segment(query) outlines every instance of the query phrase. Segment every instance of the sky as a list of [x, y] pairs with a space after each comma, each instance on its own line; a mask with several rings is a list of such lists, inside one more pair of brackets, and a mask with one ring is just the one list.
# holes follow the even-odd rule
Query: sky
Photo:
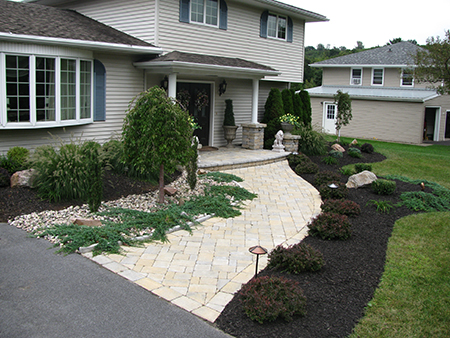
[[331, 21], [325, 22], [306, 23], [305, 46], [316, 46], [321, 42], [326, 48], [329, 44], [331, 48], [344, 46], [349, 49], [353, 49], [360, 40], [366, 48], [384, 45], [394, 38], [401, 38], [405, 40], [416, 40], [420, 45], [424, 45], [428, 37], [435, 36], [445, 37], [445, 31], [450, 29], [450, 0], [429, 0], [425, 1], [411, 0], [379, 0], [375, 1], [353, 0], [318, 0], [314, 1], [294, 0], [278, 0], [285, 3], [323, 15]]

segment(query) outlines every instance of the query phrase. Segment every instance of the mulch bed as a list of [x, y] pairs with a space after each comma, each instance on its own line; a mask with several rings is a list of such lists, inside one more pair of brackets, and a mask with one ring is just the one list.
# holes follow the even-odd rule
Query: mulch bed
[[[265, 269], [259, 275], [283, 276], [299, 282], [307, 299], [307, 314], [303, 317], [296, 316], [290, 323], [280, 318], [273, 322], [261, 324], [248, 318], [242, 308], [238, 292], [215, 322], [218, 328], [235, 337], [297, 337], [347, 337], [364, 314], [364, 310], [378, 285], [384, 269], [387, 244], [396, 220], [414, 212], [404, 207], [395, 208], [388, 214], [378, 213], [374, 205], [366, 205], [371, 200], [387, 200], [394, 204], [400, 201], [399, 197], [402, 192], [420, 190], [420, 186], [397, 181], [396, 193], [388, 197], [374, 194], [369, 187], [350, 190], [348, 199], [358, 203], [361, 208], [361, 215], [349, 219], [352, 225], [352, 237], [347, 240], [322, 240], [317, 237], [308, 236], [303, 241], [322, 252], [326, 264], [320, 271], [303, 273], [296, 275], [275, 272]], [[382, 161], [386, 158], [378, 153], [365, 154], [363, 159], [351, 158], [346, 152], [338, 165], [330, 166], [321, 162], [321, 157], [310, 157], [322, 170], [335, 171], [345, 165], [355, 163], [369, 163]], [[301, 175], [305, 179], [313, 185], [314, 175]], [[340, 181], [347, 182], [347, 176]]]

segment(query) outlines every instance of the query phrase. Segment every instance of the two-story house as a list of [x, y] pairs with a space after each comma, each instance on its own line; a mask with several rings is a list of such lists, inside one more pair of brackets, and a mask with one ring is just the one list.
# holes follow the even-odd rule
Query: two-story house
[[[306, 22], [327, 21], [324, 16], [273, 0], [128, 0], [33, 0], [23, 3], [0, 0], [0, 153], [15, 145], [31, 148], [48, 142], [48, 132], [65, 140], [70, 138], [93, 139], [102, 142], [120, 134], [127, 107], [134, 96], [148, 88], [159, 85], [167, 89], [168, 95], [181, 99], [200, 125], [199, 136], [202, 144], [216, 146], [225, 145], [222, 128], [226, 99], [232, 99], [236, 123], [258, 123], [262, 117], [265, 101], [271, 88], [287, 88], [291, 82], [303, 82], [304, 42]], [[237, 143], [241, 143], [241, 131], [238, 131]]]
[[435, 90], [428, 89], [425, 84], [415, 83], [411, 69], [413, 65], [413, 56], [420, 47], [408, 42], [399, 43], [314, 63], [311, 67], [319, 67], [323, 69], [323, 77], [322, 86], [308, 89], [311, 99], [313, 124], [323, 128], [326, 133], [336, 133], [335, 125], [337, 108], [332, 96], [339, 90], [348, 93], [352, 101], [352, 112], [353, 118], [347, 126], [342, 127], [340, 135], [352, 137], [418, 144], [425, 140], [440, 141], [450, 137], [450, 95], [437, 95]]

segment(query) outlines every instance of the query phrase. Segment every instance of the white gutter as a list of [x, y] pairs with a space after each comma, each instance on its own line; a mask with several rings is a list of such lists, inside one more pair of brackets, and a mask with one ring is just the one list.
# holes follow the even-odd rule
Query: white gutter
[[177, 61], [148, 61], [144, 62], [136, 62], [132, 64], [137, 68], [152, 69], [162, 67], [177, 68], [198, 69], [208, 70], [215, 71], [221, 71], [243, 73], [248, 73], [256, 75], [269, 76], [277, 76], [281, 74], [281, 72], [276, 70], [266, 70], [254, 68], [237, 67], [216, 65], [197, 63]]
[[151, 46], [142, 46], [122, 44], [103, 42], [83, 40], [60, 38], [29, 35], [0, 32], [0, 41], [7, 41], [33, 44], [40, 44], [64, 46], [75, 48], [82, 48], [96, 50], [119, 52], [137, 54], [162, 54], [162, 48]]
[[411, 68], [415, 67], [414, 65], [400, 64], [402, 65], [382, 64], [309, 64], [310, 67], [319, 68], [350, 68], [348, 67], [355, 68], [407, 68]]

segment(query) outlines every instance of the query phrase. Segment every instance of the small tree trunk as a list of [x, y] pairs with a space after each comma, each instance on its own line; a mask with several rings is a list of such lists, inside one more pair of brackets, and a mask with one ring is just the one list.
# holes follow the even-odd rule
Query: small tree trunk
[[160, 166], [159, 183], [159, 203], [164, 203], [164, 166], [162, 163]]

